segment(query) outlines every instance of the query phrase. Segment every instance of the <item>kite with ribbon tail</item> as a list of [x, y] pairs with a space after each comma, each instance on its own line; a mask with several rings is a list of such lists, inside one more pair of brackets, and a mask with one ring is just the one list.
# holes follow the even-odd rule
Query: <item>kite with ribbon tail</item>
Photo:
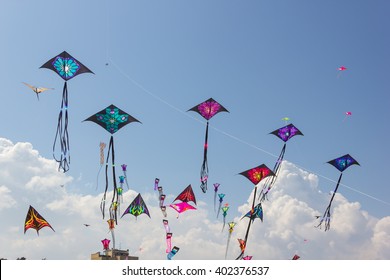
[[332, 203], [339, 186], [343, 173], [343, 171], [347, 169], [350, 166], [356, 164], [356, 165], [360, 165], [357, 161], [348, 154], [347, 154], [327, 162], [332, 165], [340, 171], [340, 175], [336, 186], [329, 203], [317, 227], [321, 227], [322, 223], [325, 222], [325, 231], [329, 230], [330, 228], [330, 221], [331, 213], [330, 215], [331, 207]]
[[[273, 176], [275, 175], [272, 170], [271, 170], [264, 164], [258, 166], [245, 171], [240, 173], [240, 175], [242, 175], [251, 181], [255, 186], [253, 197], [252, 205], [251, 209], [252, 213], [255, 213], [255, 202], [256, 198], [257, 186], [260, 182], [260, 181], [269, 176]], [[247, 244], [248, 237], [251, 225], [253, 221], [250, 218], [247, 228], [244, 240], [240, 239], [239, 241], [241, 250], [241, 254], [235, 259], [237, 260], [242, 258], [244, 254]]]
[[286, 148], [286, 145], [287, 141], [296, 135], [301, 135], [303, 136], [302, 132], [292, 124], [289, 124], [276, 130], [270, 133], [276, 136], [281, 139], [284, 143], [284, 144], [277, 160], [274, 166], [273, 170], [274, 176], [267, 178], [267, 179], [264, 184], [260, 194], [260, 200], [261, 202], [265, 200], [269, 191], [271, 190], [276, 181], [284, 156]]
[[228, 249], [232, 233], [236, 224], [235, 222], [229, 222], [228, 225], [229, 227], [228, 232], [229, 232], [228, 236], [226, 249], [225, 254], [225, 260], [227, 257]]
[[219, 112], [228, 112], [228, 110], [215, 100], [211, 98], [199, 104], [188, 110], [189, 111], [194, 111], [200, 114], [207, 121], [206, 128], [204, 147], [203, 163], [202, 163], [200, 175], [201, 184], [200, 187], [205, 194], [207, 190], [207, 186], [208, 174], [209, 172], [207, 158], [208, 142], [208, 138], [209, 120]]
[[108, 174], [109, 160], [111, 157], [112, 172], [112, 176], [113, 194], [111, 204], [115, 202], [118, 203], [117, 184], [116, 180], [115, 165], [115, 156], [114, 139], [113, 134], [119, 130], [126, 125], [133, 122], [141, 122], [136, 119], [127, 113], [123, 111], [114, 105], [112, 103], [111, 105], [87, 118], [85, 121], [91, 121], [99, 125], [111, 134], [106, 158], [105, 177], [106, 184], [104, 194], [102, 199], [100, 208], [104, 219], [105, 213], [105, 205], [108, 188], [109, 184], [108, 179]]
[[39, 235], [39, 230], [40, 230], [44, 227], [48, 227], [52, 229], [54, 232], [54, 230], [50, 224], [39, 214], [35, 208], [30, 205], [25, 219], [24, 228], [24, 234], [25, 234], [27, 230], [31, 228], [36, 230], [38, 237]]
[[[49, 69], [55, 72], [65, 81], [64, 83], [62, 97], [61, 108], [58, 117], [57, 129], [53, 145], [53, 157], [59, 164], [59, 170], [62, 170], [64, 173], [69, 170], [70, 158], [70, 154], [68, 126], [68, 109], [69, 103], [68, 94], [67, 81], [82, 73], [94, 73], [80, 62], [65, 51], [60, 54], [52, 58], [40, 67]], [[55, 155], [57, 142], [59, 142], [61, 149], [60, 155], [59, 157]]]
[[220, 211], [222, 207], [222, 205], [223, 199], [225, 195], [224, 193], [220, 193], [219, 195], [218, 193], [219, 201], [219, 205], [217, 213], [217, 219], [218, 219]]
[[224, 207], [221, 208], [223, 217], [223, 226], [221, 231], [223, 231], [224, 227], [225, 227], [226, 221], [227, 212], [229, 209], [229, 205], [227, 202], [224, 206]]

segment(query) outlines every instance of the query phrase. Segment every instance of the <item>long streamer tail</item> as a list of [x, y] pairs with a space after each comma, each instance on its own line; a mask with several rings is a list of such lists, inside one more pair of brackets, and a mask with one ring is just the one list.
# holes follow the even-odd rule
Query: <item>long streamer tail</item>
[[209, 172], [207, 158], [208, 142], [208, 138], [209, 122], [207, 121], [205, 137], [204, 149], [204, 153], [203, 162], [201, 167], [200, 176], [201, 183], [200, 187], [205, 194], [207, 190], [207, 186], [208, 174]]
[[259, 195], [259, 198], [260, 202], [263, 202], [267, 197], [268, 192], [270, 191], [275, 183], [280, 170], [281, 164], [282, 164], [286, 148], [286, 143], [285, 143], [275, 164], [273, 170], [273, 174], [274, 172], [275, 176], [271, 176], [267, 177], [265, 182]]
[[[63, 89], [61, 108], [58, 118], [57, 129], [53, 145], [53, 157], [59, 164], [58, 171], [62, 170], [64, 173], [68, 171], [70, 162], [69, 144], [68, 123], [68, 97], [67, 82], [65, 81]], [[55, 156], [57, 141], [59, 141], [60, 145], [61, 151], [59, 158]]]
[[315, 227], [319, 228], [317, 227], [321, 228], [323, 222], [325, 222], [325, 231], [329, 230], [330, 228], [330, 221], [331, 213], [330, 215], [331, 207], [332, 203], [339, 186], [342, 176], [343, 173], [341, 173], [338, 180], [336, 187], [333, 193], [330, 201], [321, 219], [319, 224]]

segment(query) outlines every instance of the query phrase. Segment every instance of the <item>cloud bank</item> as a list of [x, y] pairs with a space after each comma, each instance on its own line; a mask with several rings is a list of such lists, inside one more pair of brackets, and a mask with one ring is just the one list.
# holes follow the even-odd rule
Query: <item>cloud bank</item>
[[[0, 258], [15, 259], [22, 256], [28, 259], [39, 259], [76, 260], [90, 259], [90, 254], [103, 250], [101, 240], [105, 238], [112, 239], [107, 224], [102, 218], [99, 208], [102, 194], [94, 192], [87, 195], [73, 192], [66, 187], [69, 183], [77, 184], [73, 178], [57, 170], [57, 165], [55, 161], [41, 157], [30, 143], [13, 143], [9, 140], [0, 137], [0, 214], [2, 222], [0, 233]], [[340, 193], [336, 194], [333, 204], [331, 228], [328, 232], [315, 227], [319, 223], [314, 216], [322, 215], [330, 198], [328, 194], [320, 191], [318, 177], [302, 170], [293, 164], [284, 161], [277, 181], [263, 205], [264, 221], [255, 220], [251, 227], [246, 253], [256, 259], [291, 259], [294, 254], [300, 255], [302, 259], [328, 260], [339, 259], [390, 259], [390, 216], [379, 219], [362, 210], [359, 202], [350, 201]], [[187, 260], [224, 259], [228, 241], [228, 225], [223, 228], [222, 215], [216, 220], [213, 207], [198, 199], [197, 210], [184, 212], [177, 217], [177, 213], [172, 209], [167, 207], [169, 225], [172, 233], [172, 245], [181, 248], [174, 259]], [[130, 254], [146, 260], [166, 259], [165, 229], [162, 222], [163, 216], [158, 206], [158, 193], [141, 193], [150, 211], [151, 219], [144, 214], [136, 218], [128, 214], [120, 219], [115, 229], [116, 248], [129, 249]], [[235, 259], [240, 253], [237, 238], [244, 238], [249, 219], [239, 216], [233, 217], [231, 212], [245, 214], [250, 208], [253, 193], [248, 193], [248, 200], [243, 202], [235, 210], [228, 213], [226, 222], [233, 221], [237, 223], [229, 241], [228, 259]], [[49, 228], [43, 228], [38, 236], [32, 228], [23, 234], [24, 219], [30, 204], [54, 227], [55, 233]], [[120, 214], [137, 195], [133, 190], [124, 192]], [[172, 201], [177, 194], [167, 194], [167, 201]]]

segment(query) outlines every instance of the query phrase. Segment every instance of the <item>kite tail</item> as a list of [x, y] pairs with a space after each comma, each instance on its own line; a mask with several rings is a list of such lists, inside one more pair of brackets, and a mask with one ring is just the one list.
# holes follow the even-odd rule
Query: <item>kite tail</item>
[[218, 219], [221, 208], [222, 204], [222, 200], [219, 205], [218, 212], [217, 213], [217, 217], [216, 218]]
[[260, 202], [263, 202], [267, 197], [268, 192], [271, 190], [276, 181], [278, 174], [280, 170], [281, 164], [283, 161], [284, 156], [286, 148], [286, 143], [285, 143], [277, 160], [275, 164], [273, 170], [273, 174], [274, 172], [275, 176], [271, 176], [267, 178], [259, 195]]
[[104, 163], [104, 150], [106, 146], [107, 145], [103, 142], [100, 142], [100, 167], [97, 175], [96, 190], [98, 189], [98, 185], [99, 175], [101, 171], [102, 167]]
[[113, 245], [112, 249], [115, 249], [115, 237], [114, 230], [110, 230], [111, 232], [112, 237]]
[[[252, 217], [250, 217], [248, 224], [247, 230], [245, 236], [244, 242], [245, 246], [242, 250], [241, 254], [235, 259], [238, 260], [242, 258], [245, 252], [248, 237], [250, 228], [252, 223], [253, 223]], [[254, 194], [253, 199], [252, 205], [252, 209], [254, 212], [255, 201], [257, 189], [257, 186], [255, 186]]]
[[341, 173], [338, 180], [336, 187], [333, 193], [330, 201], [322, 217], [320, 222], [316, 227], [322, 228], [321, 227], [322, 223], [325, 222], [325, 231], [329, 230], [330, 228], [330, 218], [331, 216], [330, 212], [332, 203], [339, 186], [342, 176], [343, 173]]
[[216, 201], [217, 193], [215, 190], [214, 197], [214, 212], [216, 212]]
[[[70, 162], [69, 144], [68, 123], [68, 97], [67, 82], [65, 81], [64, 85], [61, 106], [61, 110], [58, 116], [57, 130], [56, 132], [55, 139], [53, 145], [53, 157], [59, 164], [58, 171], [62, 170], [64, 173], [68, 171]], [[61, 153], [60, 158], [56, 158], [55, 154], [57, 139], [59, 141], [61, 149]]]
[[207, 189], [208, 171], [209, 173], [207, 159], [208, 141], [208, 136], [209, 122], [207, 121], [205, 137], [204, 150], [204, 154], [203, 161], [200, 174], [201, 185], [200, 188], [202, 189], [203, 193], [206, 193]]
[[231, 233], [229, 233], [227, 241], [227, 244], [225, 254], [225, 259], [226, 261], [228, 250], [228, 249], [231, 237]]

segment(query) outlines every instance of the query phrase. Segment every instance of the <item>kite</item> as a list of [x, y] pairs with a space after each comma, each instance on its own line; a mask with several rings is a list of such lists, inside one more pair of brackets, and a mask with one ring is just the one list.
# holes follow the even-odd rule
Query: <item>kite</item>
[[133, 215], [137, 218], [139, 215], [144, 214], [148, 215], [150, 219], [150, 214], [148, 209], [141, 195], [142, 194], [138, 194], [128, 207], [124, 212], [121, 217], [122, 218], [125, 214], [129, 214]]
[[[274, 172], [268, 168], [265, 164], [262, 164], [258, 166], [242, 172], [239, 174], [242, 175], [251, 181], [255, 186], [252, 204], [252, 210], [254, 213], [255, 209], [255, 201], [257, 189], [257, 185], [261, 182], [260, 181], [269, 176], [275, 176]], [[242, 258], [244, 254], [247, 243], [250, 228], [252, 223], [250, 219], [247, 229], [246, 233], [245, 238], [242, 243], [240, 240], [241, 254], [235, 259], [237, 260]]]
[[179, 214], [188, 210], [196, 210], [196, 208], [186, 202], [179, 202], [181, 203], [171, 204], [170, 205], [171, 209], [172, 208], [178, 212], [177, 219], [179, 216]]
[[244, 217], [248, 217], [252, 223], [253, 223], [256, 218], [259, 218], [263, 223], [263, 211], [261, 203], [258, 204], [246, 214], [240, 219], [243, 219]]
[[[112, 202], [118, 202], [117, 187], [115, 171], [115, 158], [114, 139], [113, 134], [119, 130], [126, 125], [132, 122], [140, 122], [130, 115], [115, 106], [116, 105], [111, 104], [111, 105], [91, 116], [83, 121], [91, 121], [99, 125], [111, 134], [106, 159], [105, 175], [106, 179], [106, 184], [104, 194], [100, 206], [102, 214], [104, 220], [105, 212], [105, 204], [108, 188], [108, 164], [110, 156], [111, 155], [113, 187], [114, 189], [113, 191]], [[115, 212], [115, 219], [117, 223], [117, 221]]]
[[89, 227], [91, 225], [87, 224], [82, 224], [86, 227]]
[[207, 190], [207, 183], [209, 170], [208, 169], [207, 157], [208, 143], [208, 136], [209, 120], [219, 112], [230, 112], [216, 101], [211, 98], [199, 104], [188, 110], [189, 111], [194, 111], [200, 114], [200, 115], [207, 120], [206, 129], [204, 147], [203, 163], [202, 163], [200, 175], [201, 185], [201, 189], [205, 194]]
[[287, 126], [287, 122], [291, 119], [287, 117], [282, 118], [283, 122], [284, 120]]
[[352, 112], [348, 111], [346, 113], [345, 111], [345, 116], [343, 120], [344, 122], [345, 120], [345, 119], [351, 116], [352, 116]]
[[36, 94], [38, 101], [39, 99], [39, 94], [45, 91], [50, 90], [54, 90], [54, 88], [53, 88], [37, 87], [24, 82], [22, 83], [24, 84], [34, 91]]
[[172, 236], [173, 234], [169, 232], [167, 232], [166, 235], [166, 243], [167, 247], [166, 249], [166, 253], [168, 253], [172, 250], [172, 246], [171, 242]]
[[[123, 182], [121, 181], [121, 177], [120, 179], [120, 187], [117, 187], [118, 202], [121, 203], [123, 203], [123, 186], [122, 188]], [[122, 176], [118, 176], [120, 177]]]
[[340, 71], [344, 71], [348, 69], [344, 66], [341, 66], [337, 69]]
[[115, 225], [115, 221], [114, 219], [111, 219], [107, 220], [107, 222], [109, 227], [109, 231], [111, 232], [113, 243], [113, 249], [115, 249], [115, 237], [114, 233]]
[[156, 190], [154, 191], [158, 190], [159, 179], [157, 178], [155, 178], [154, 190]]
[[322, 224], [325, 220], [325, 231], [329, 230], [330, 228], [330, 218], [331, 214], [330, 214], [332, 202], [337, 191], [343, 174], [343, 171], [349, 167], [350, 166], [355, 164], [360, 166], [360, 164], [353, 158], [348, 154], [347, 154], [327, 162], [332, 165], [340, 171], [340, 175], [336, 186], [329, 203], [317, 227], [321, 227]]
[[228, 251], [228, 249], [230, 241], [231, 236], [233, 231], [236, 224], [235, 222], [229, 222], [228, 225], [229, 227], [228, 232], [229, 232], [228, 236], [227, 245], [225, 253], [225, 259], [226, 259]]
[[338, 72], [337, 78], [339, 78], [342, 72], [346, 71], [348, 69], [344, 66], [341, 66], [337, 68]]
[[271, 189], [275, 183], [276, 180], [283, 160], [286, 148], [286, 145], [287, 141], [296, 135], [301, 135], [303, 136], [302, 132], [292, 124], [289, 124], [276, 130], [270, 133], [276, 136], [281, 139], [284, 143], [282, 149], [273, 169], [274, 176], [267, 179], [264, 184], [262, 190], [260, 194], [260, 201], [264, 201], [266, 198], [268, 193]]
[[242, 258], [244, 260], [251, 260], [253, 256], [250, 256], [248, 255]]
[[213, 184], [214, 186], [214, 212], [216, 212], [216, 200], [218, 189], [220, 185], [219, 183], [215, 183]]
[[181, 203], [171, 204], [170, 205], [171, 208], [175, 209], [178, 213], [177, 219], [179, 216], [179, 214], [185, 211], [190, 210], [195, 210], [197, 209], [188, 203], [189, 202], [193, 202], [196, 206], [196, 199], [192, 188], [190, 183], [173, 201], [174, 202], [178, 200], [182, 201]]
[[190, 183], [176, 198], [175, 198], [173, 202], [176, 202], [174, 201], [179, 200], [183, 202], [188, 202], [192, 201], [196, 206], [196, 199], [192, 188]]
[[160, 208], [162, 212], [164, 217], [167, 217], [166, 208], [166, 206], [160, 206]]
[[[40, 68], [46, 68], [51, 70], [55, 72], [65, 81], [64, 83], [62, 97], [61, 108], [58, 117], [57, 129], [53, 145], [53, 156], [55, 160], [59, 163], [59, 170], [63, 170], [64, 173], [69, 170], [70, 159], [69, 146], [68, 119], [68, 109], [69, 105], [68, 100], [68, 96], [67, 81], [82, 73], [90, 73], [94, 74], [93, 72], [65, 51], [60, 54], [52, 58], [41, 66]], [[55, 155], [57, 140], [60, 144], [61, 150], [61, 154], [59, 158]]]
[[300, 259], [300, 256], [296, 254], [295, 254], [292, 259], [292, 260], [296, 260]]
[[181, 248], [174, 246], [170, 252], [168, 253], [167, 258], [169, 260], [171, 260], [176, 254], [179, 250]]
[[163, 219], [163, 224], [167, 234], [168, 233], [170, 232], [170, 229], [168, 221], [169, 220]]
[[[129, 187], [127, 177], [127, 166], [126, 164], [122, 164], [121, 166], [123, 174], [124, 179], [126, 183], [127, 188], [129, 189]], [[138, 120], [135, 121], [139, 122]]]
[[219, 195], [218, 193], [219, 201], [219, 205], [217, 215], [217, 220], [219, 216], [219, 215], [222, 205], [223, 199], [225, 195], [226, 194], [221, 193]]
[[163, 219], [163, 223], [166, 233], [166, 242], [167, 246], [166, 253], [169, 253], [171, 250], [171, 243], [172, 233], [171, 233], [168, 221], [169, 220]]
[[110, 240], [106, 239], [102, 240], [101, 241], [103, 245], [103, 250], [107, 251], [108, 249], [109, 251], [109, 246]]
[[164, 206], [164, 203], [166, 195], [164, 194], [163, 193], [163, 188], [162, 186], [158, 186], [158, 189], [157, 187], [159, 194], [159, 205], [164, 217], [166, 217], [167, 216], [166, 211], [166, 206]]
[[50, 227], [54, 232], [54, 230], [50, 224], [30, 205], [26, 216], [24, 227], [24, 235], [28, 229], [32, 228], [36, 230], [38, 237], [39, 235], [39, 230], [40, 230], [44, 227]]
[[222, 212], [223, 216], [223, 226], [221, 231], [222, 233], [225, 226], [226, 222], [226, 218], [227, 212], [229, 209], [228, 203], [227, 202], [224, 206], [224, 207], [221, 208], [223, 213]]

